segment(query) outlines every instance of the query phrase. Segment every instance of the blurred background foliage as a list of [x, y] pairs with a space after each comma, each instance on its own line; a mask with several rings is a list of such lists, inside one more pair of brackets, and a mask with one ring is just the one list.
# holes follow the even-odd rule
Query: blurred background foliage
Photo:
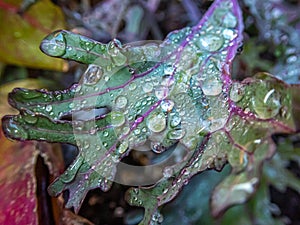
[[[7, 95], [14, 87], [43, 88], [50, 90], [65, 89], [78, 80], [85, 70], [85, 66], [75, 62], [68, 62], [46, 56], [39, 49], [40, 41], [53, 30], [66, 29], [92, 38], [105, 43], [116, 37], [124, 43], [142, 40], [161, 40], [171, 31], [196, 24], [213, 1], [207, 0], [42, 0], [37, 1], [0, 0], [0, 116], [15, 113], [7, 103]], [[63, 199], [49, 199], [40, 193], [46, 193], [46, 187], [56, 174], [69, 164], [77, 153], [75, 148], [68, 145], [39, 144], [35, 142], [17, 143], [8, 140], [0, 133], [0, 199], [6, 199], [0, 202], [0, 223], [15, 224], [13, 220], [3, 220], [3, 214], [12, 210], [19, 211], [26, 224], [37, 224], [47, 220], [49, 224], [90, 224], [83, 216], [95, 224], [137, 224], [141, 218], [143, 211], [138, 208], [129, 207], [123, 198], [126, 187], [115, 184], [110, 192], [102, 193], [98, 190], [90, 191], [79, 213], [82, 217], [75, 215], [69, 210], [63, 209]], [[247, 203], [233, 207], [227, 211], [223, 217], [214, 220], [210, 215], [209, 197], [215, 185], [227, 175], [231, 168], [227, 167], [221, 172], [207, 171], [195, 177], [175, 200], [163, 208], [164, 225], [174, 224], [189, 225], [224, 224], [263, 225], [286, 224], [300, 224], [300, 169], [300, 138], [298, 134], [287, 136], [278, 134], [273, 137], [277, 147], [277, 154], [262, 167], [262, 181], [256, 194]], [[245, 27], [243, 44], [239, 49], [242, 54], [237, 56], [234, 63], [232, 77], [238, 81], [262, 71], [269, 72], [288, 83], [298, 86], [300, 75], [300, 0], [270, 0], [266, 1], [252, 0], [244, 0], [240, 2], [243, 10]], [[24, 195], [24, 182], [32, 184], [29, 188], [31, 195]], [[300, 106], [300, 99], [296, 96], [294, 107], [296, 113]], [[295, 112], [295, 119], [299, 129], [300, 119]], [[20, 202], [29, 208], [16, 207]], [[9, 193], [15, 189], [20, 190], [19, 193]], [[14, 176], [22, 172], [21, 179]], [[28, 213], [35, 208], [35, 215]], [[13, 205], [10, 200], [18, 203]], [[138, 161], [143, 158], [134, 158]], [[13, 218], [17, 215], [11, 213]]]

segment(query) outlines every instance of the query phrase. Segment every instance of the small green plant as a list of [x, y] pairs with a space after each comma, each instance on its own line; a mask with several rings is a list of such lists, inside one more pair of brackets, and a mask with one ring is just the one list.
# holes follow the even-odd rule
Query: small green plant
[[[80, 152], [71, 165], [49, 186], [49, 194], [57, 196], [67, 189], [70, 194], [66, 206], [78, 211], [88, 191], [97, 188], [107, 192], [111, 187], [112, 183], [116, 182], [133, 187], [128, 190], [126, 198], [129, 204], [145, 208], [144, 217], [140, 225], [162, 223], [161, 207], [175, 198], [192, 177], [206, 170], [214, 169], [220, 171], [228, 163], [231, 167], [231, 173], [214, 189], [211, 199], [211, 211], [213, 216], [217, 217], [223, 214], [230, 206], [246, 202], [256, 191], [261, 180], [261, 169], [264, 162], [275, 154], [275, 145], [271, 137], [275, 133], [296, 133], [292, 112], [292, 90], [289, 85], [267, 73], [261, 73], [240, 82], [231, 79], [231, 70], [232, 62], [242, 41], [243, 23], [241, 10], [236, 0], [216, 0], [197, 25], [172, 32], [161, 42], [134, 43], [123, 45], [117, 40], [104, 44], [64, 30], [54, 32], [45, 38], [41, 45], [41, 50], [50, 56], [73, 60], [90, 65], [78, 83], [63, 91], [32, 90], [16, 88], [9, 94], [9, 103], [20, 111], [19, 115], [4, 117], [2, 121], [3, 130], [8, 137], [19, 140], [34, 140], [67, 143], [77, 146]], [[132, 151], [143, 151], [147, 148], [155, 159], [150, 165], [136, 166], [128, 164], [123, 161]], [[136, 179], [129, 178], [123, 174], [131, 172]]]

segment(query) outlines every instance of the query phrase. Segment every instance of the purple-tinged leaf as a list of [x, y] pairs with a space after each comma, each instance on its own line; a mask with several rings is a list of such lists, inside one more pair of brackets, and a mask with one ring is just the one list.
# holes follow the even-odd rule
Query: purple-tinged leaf
[[[158, 210], [160, 206], [172, 200], [194, 175], [208, 169], [221, 170], [227, 162], [232, 166], [232, 174], [217, 187], [212, 198], [213, 213], [216, 217], [232, 205], [246, 201], [255, 190], [260, 177], [259, 170], [264, 160], [272, 156], [274, 152], [271, 135], [276, 132], [295, 132], [292, 115], [292, 97], [288, 85], [267, 74], [261, 74], [239, 83], [232, 81], [230, 76], [232, 61], [242, 40], [243, 25], [241, 11], [236, 0], [216, 0], [197, 25], [170, 33], [163, 42], [157, 42], [123, 45], [116, 39], [106, 45], [67, 31], [57, 31], [46, 37], [41, 45], [41, 49], [48, 55], [77, 61], [90, 64], [80, 83], [65, 91], [53, 92], [19, 89], [15, 89], [10, 95], [10, 103], [22, 112], [17, 116], [6, 116], [3, 121], [3, 126], [7, 136], [22, 140], [32, 139], [59, 142], [68, 142], [78, 146], [79, 154], [72, 164], [49, 188], [51, 195], [57, 195], [68, 189], [70, 194], [66, 207], [74, 207], [77, 212], [87, 192], [91, 189], [99, 187], [105, 192], [109, 189], [113, 181], [132, 186], [148, 186], [129, 189], [127, 200], [132, 205], [145, 207], [145, 216], [140, 224], [158, 224], [162, 218]], [[161, 156], [169, 155], [166, 159], [144, 167], [131, 166], [121, 161], [131, 150], [152, 150], [152, 155]], [[133, 174], [137, 178], [144, 177], [143, 181], [124, 178], [117, 173], [125, 172]], [[224, 190], [227, 190], [225, 198], [219, 201], [223, 196]]]

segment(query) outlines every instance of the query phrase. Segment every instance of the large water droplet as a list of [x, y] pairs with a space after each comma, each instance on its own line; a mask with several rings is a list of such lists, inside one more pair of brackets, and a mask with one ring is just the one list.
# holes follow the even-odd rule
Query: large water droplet
[[120, 41], [116, 39], [114, 39], [114, 40], [108, 43], [107, 47], [107, 51], [110, 56], [112, 56], [113, 60], [115, 64], [115, 65], [119, 66], [123, 65], [126, 61], [127, 60], [126, 56], [121, 53], [120, 49], [122, 46]]
[[116, 126], [120, 126], [124, 124], [125, 122], [125, 117], [123, 113], [119, 112], [111, 112], [111, 125]]
[[223, 37], [212, 34], [207, 34], [200, 36], [199, 41], [200, 39], [200, 44], [205, 50], [210, 51], [215, 51], [219, 50], [222, 46], [224, 42], [224, 41]]
[[204, 94], [210, 96], [214, 96], [219, 95], [222, 91], [222, 82], [215, 78], [216, 77], [211, 77], [206, 79], [205, 79], [202, 84], [202, 87], [201, 87]]
[[64, 36], [63, 31], [57, 31], [47, 36], [42, 42], [40, 46], [41, 49], [45, 54], [56, 57], [64, 55], [66, 52], [66, 41]]
[[276, 91], [275, 89], [268, 90], [261, 88], [258, 87], [255, 92], [255, 94], [252, 98], [252, 103], [255, 111], [260, 118], [265, 119], [271, 118], [275, 116], [279, 113], [281, 106], [280, 100], [280, 96]]
[[147, 118], [146, 122], [147, 126], [151, 131], [155, 132], [159, 132], [163, 131], [166, 127], [166, 119], [165, 115], [161, 112], [155, 112], [151, 114], [147, 117]]
[[235, 102], [239, 102], [243, 97], [245, 93], [245, 87], [241, 84], [237, 82], [236, 82], [232, 84], [230, 91], [230, 99]]
[[97, 83], [101, 78], [103, 74], [103, 71], [101, 67], [94, 65], [89, 65], [88, 69], [86, 71], [83, 76], [83, 80], [84, 84], [89, 85], [93, 85]]
[[115, 101], [115, 105], [116, 107], [121, 109], [126, 107], [128, 101], [126, 97], [124, 96], [118, 96]]

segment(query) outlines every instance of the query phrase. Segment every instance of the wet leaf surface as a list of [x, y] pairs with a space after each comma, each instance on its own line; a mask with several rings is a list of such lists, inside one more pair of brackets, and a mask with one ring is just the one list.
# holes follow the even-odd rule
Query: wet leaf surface
[[[146, 208], [144, 217], [140, 224], [160, 224], [163, 218], [159, 211], [160, 207], [175, 198], [193, 176], [208, 169], [221, 170], [228, 163], [232, 169], [231, 174], [218, 185], [212, 195], [212, 214], [217, 217], [223, 214], [230, 206], [246, 202], [255, 192], [260, 181], [263, 162], [275, 154], [275, 146], [271, 137], [274, 133], [294, 133], [295, 129], [292, 112], [292, 92], [289, 85], [266, 73], [258, 74], [241, 82], [231, 80], [231, 64], [242, 41], [243, 21], [238, 2], [234, 0], [216, 0], [197, 25], [170, 33], [163, 42], [134, 43], [123, 45], [116, 39], [106, 44], [66, 31], [56, 31], [45, 38], [40, 46], [43, 52], [51, 56], [77, 61], [90, 65], [79, 82], [66, 90], [49, 92], [44, 90], [14, 89], [9, 96], [9, 103], [20, 111], [20, 115], [6, 116], [3, 120], [3, 127], [6, 135], [17, 140], [43, 140], [73, 144], [79, 148], [79, 154], [71, 165], [49, 186], [49, 192], [56, 196], [66, 190], [70, 191], [66, 208], [74, 207], [77, 213], [89, 189], [99, 188], [103, 191], [109, 191], [113, 181], [128, 185], [141, 187], [129, 189], [126, 198], [130, 205]], [[126, 164], [122, 161], [131, 151], [145, 149], [160, 157], [169, 152], [168, 159], [144, 168]], [[130, 181], [119, 175], [117, 171], [130, 171], [136, 177], [143, 177], [145, 179]], [[153, 171], [148, 177], [147, 170]]]

